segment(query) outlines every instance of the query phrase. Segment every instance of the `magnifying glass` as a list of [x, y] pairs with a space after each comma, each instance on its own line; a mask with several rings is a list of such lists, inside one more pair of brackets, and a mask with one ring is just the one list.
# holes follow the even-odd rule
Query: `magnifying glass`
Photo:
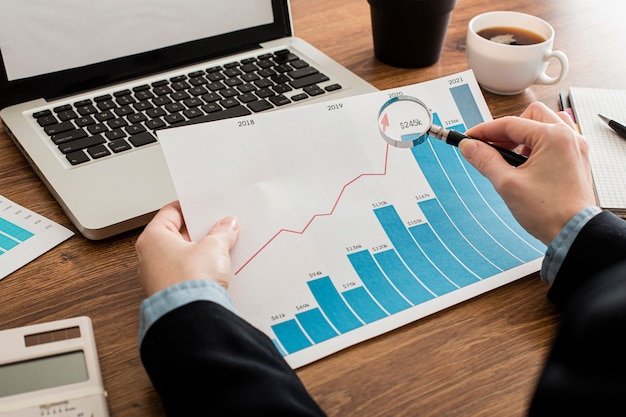
[[[378, 126], [381, 135], [386, 142], [395, 147], [404, 148], [412, 148], [426, 141], [427, 137], [442, 140], [451, 145], [457, 146], [462, 139], [474, 139], [460, 132], [443, 128], [433, 124], [432, 112], [424, 102], [412, 96], [402, 95], [390, 99], [383, 104], [378, 113]], [[499, 152], [507, 162], [513, 166], [518, 166], [527, 161], [527, 157], [496, 145], [485, 142]]]

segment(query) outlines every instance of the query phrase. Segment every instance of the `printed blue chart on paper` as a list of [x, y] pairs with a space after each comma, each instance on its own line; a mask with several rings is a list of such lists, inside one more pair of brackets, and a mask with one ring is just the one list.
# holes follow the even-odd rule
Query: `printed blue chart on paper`
[[74, 233], [68, 229], [38, 214], [19, 205], [0, 194], [0, 280], [50, 249], [72, 236]]
[[385, 101], [397, 94], [413, 95], [426, 103], [434, 114], [434, 122], [450, 129], [461, 131], [492, 118], [471, 71], [427, 82], [372, 94], [210, 124], [176, 129], [159, 136], [193, 239], [200, 237], [222, 216], [234, 214], [240, 221], [240, 238], [232, 253], [234, 272], [230, 292], [240, 314], [267, 334], [293, 367], [301, 366], [354, 344], [396, 328], [537, 271], [546, 248], [519, 226], [489, 182], [464, 160], [456, 148], [431, 138], [413, 149], [392, 148], [379, 136], [377, 112]]

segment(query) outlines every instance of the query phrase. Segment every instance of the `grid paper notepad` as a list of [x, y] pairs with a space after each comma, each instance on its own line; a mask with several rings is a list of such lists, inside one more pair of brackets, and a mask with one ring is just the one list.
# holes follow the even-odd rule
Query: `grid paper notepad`
[[598, 114], [603, 114], [614, 120], [626, 123], [626, 90], [574, 87], [570, 87], [570, 100], [582, 135], [588, 140], [590, 149], [590, 161], [598, 203], [602, 208], [610, 210], [622, 217], [626, 217], [626, 140], [622, 138], [600, 119]]

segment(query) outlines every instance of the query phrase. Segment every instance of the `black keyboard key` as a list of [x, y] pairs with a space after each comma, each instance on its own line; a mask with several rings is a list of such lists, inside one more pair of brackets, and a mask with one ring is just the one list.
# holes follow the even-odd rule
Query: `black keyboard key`
[[277, 95], [269, 98], [269, 102], [270, 101], [276, 106], [282, 106], [291, 103], [290, 99], [281, 94], [282, 95]]
[[330, 79], [327, 76], [321, 73], [317, 73], [306, 77], [291, 81], [289, 84], [294, 88], [297, 89], [303, 88], [311, 85], [327, 81]]
[[319, 72], [318, 70], [314, 68], [309, 66], [310, 67], [306, 67], [291, 71], [288, 74], [291, 78], [296, 79], [303, 78], [314, 74], [318, 74]]
[[229, 98], [222, 100], [218, 103], [223, 107], [226, 108], [226, 109], [238, 106], [240, 105], [239, 101], [233, 98]]
[[114, 110], [115, 114], [116, 114], [121, 117], [126, 115], [133, 114], [135, 113], [134, 109], [129, 105], [125, 105], [123, 106], [118, 108]]
[[150, 143], [156, 142], [157, 140], [151, 133], [147, 132], [144, 132], [130, 137], [129, 140], [135, 147], [138, 147], [143, 146]]
[[250, 102], [258, 100], [258, 97], [256, 96], [252, 93], [245, 93], [241, 95], [236, 98], [242, 103], [250, 103]]
[[182, 101], [186, 99], [190, 98], [190, 95], [184, 91], [180, 91], [170, 95], [171, 99], [175, 101]]
[[112, 100], [102, 100], [102, 101], [96, 103], [97, 108], [101, 111], [105, 111], [113, 109], [117, 107], [117, 104]]
[[75, 127], [71, 121], [66, 121], [64, 122], [63, 122], [47, 126], [44, 127], [44, 131], [50, 136], [51, 136], [64, 132], [75, 129]]
[[87, 127], [87, 130], [93, 135], [107, 132], [108, 130], [108, 128], [103, 124], [95, 124]]
[[127, 120], [132, 124], [136, 124], [148, 120], [147, 116], [141, 113], [136, 113], [127, 116]]
[[57, 117], [62, 121], [66, 121], [74, 119], [78, 117], [78, 115], [72, 110], [66, 110], [57, 113]]
[[112, 141], [124, 138], [127, 136], [125, 132], [120, 128], [106, 132], [105, 135], [108, 140]]
[[127, 106], [131, 104], [135, 103], [138, 101], [130, 95], [127, 95], [116, 98], [115, 102], [120, 106]]
[[127, 96], [131, 94], [131, 92], [129, 89], [125, 89], [125, 90], [118, 91], [113, 93], [114, 97], [120, 97]]
[[80, 115], [84, 116], [96, 113], [99, 111], [90, 103], [89, 104], [85, 104], [80, 106], [76, 105], [76, 109]]
[[155, 118], [145, 122], [145, 126], [149, 129], [154, 130], [162, 129], [166, 126], [165, 122], [159, 118]]
[[110, 94], [106, 94], [104, 95], [98, 96], [94, 98], [94, 101], [97, 103], [104, 101], [109, 101], [113, 98], [112, 97]]
[[268, 88], [262, 88], [255, 92], [255, 94], [260, 98], [267, 98], [272, 96], [275, 95], [274, 91]]
[[39, 117], [37, 119], [38, 124], [42, 127], [43, 127], [58, 123], [58, 121], [55, 116], [50, 114], [51, 115], [47, 115]]
[[167, 123], [171, 125], [176, 124], [182, 122], [186, 120], [184, 116], [179, 113], [173, 113], [165, 116], [164, 119]]
[[95, 122], [91, 116], [84, 116], [86, 117], [81, 117], [76, 119], [75, 122], [78, 127], [85, 127], [90, 125], [95, 124]]
[[146, 115], [151, 118], [157, 118], [166, 115], [166, 112], [161, 108], [152, 108], [154, 109], [150, 109], [145, 112]]
[[55, 113], [57, 113], [65, 111], [71, 110], [72, 108], [70, 104], [67, 104], [63, 105], [56, 107], [53, 109]]
[[151, 91], [147, 90], [140, 90], [135, 93], [135, 98], [141, 102], [145, 100], [151, 99], [155, 97], [155, 96]]
[[335, 83], [336, 84], [332, 84], [325, 87], [325, 90], [329, 92], [339, 90], [343, 87], [339, 84]]
[[272, 104], [270, 103], [266, 100], [257, 100], [259, 101], [252, 102], [247, 104], [248, 107], [255, 112], [259, 112], [267, 110], [273, 108]]
[[319, 87], [320, 86], [314, 85], [310, 85], [312, 86], [308, 86], [303, 89], [307, 94], [311, 96], [315, 96], [320, 95], [325, 93], [326, 92]]
[[161, 96], [159, 97], [158, 97], [153, 100], [153, 104], [157, 106], [164, 106], [164, 105], [172, 103], [172, 101], [169, 97], [165, 96]]
[[52, 113], [49, 109], [45, 109], [47, 110], [44, 110], [33, 113], [33, 117], [36, 119], [43, 118], [41, 117], [51, 116], [52, 114]]
[[52, 141], [57, 145], [67, 142], [76, 140], [88, 136], [86, 132], [82, 129], [74, 129], [66, 131], [51, 136]]
[[224, 109], [218, 104], [214, 102], [213, 102], [201, 107], [202, 110], [206, 113], [212, 113], [221, 111]]
[[65, 154], [71, 153], [76, 151], [100, 144], [104, 143], [107, 141], [99, 135], [95, 136], [75, 140], [60, 144], [58, 147], [61, 152]]
[[129, 135], [134, 135], [145, 132], [148, 130], [142, 125], [140, 124], [133, 124], [133, 125], [125, 127], [124, 129], [128, 134]]
[[215, 102], [221, 99], [222, 98], [219, 94], [215, 93], [209, 93], [201, 96], [201, 97], [206, 103], [210, 103]]
[[160, 86], [154, 87], [153, 92], [158, 96], [163, 96], [169, 94], [173, 92], [173, 90], [166, 85], [162, 86]]
[[111, 141], [108, 143], [108, 147], [115, 153], [117, 153], [132, 149], [132, 146], [124, 139], [118, 139]]
[[73, 152], [66, 154], [66, 159], [73, 165], [78, 165], [90, 161], [90, 158], [85, 154], [83, 150], [78, 150], [80, 151]]
[[308, 98], [309, 97], [308, 95], [304, 93], [300, 93], [300, 94], [295, 95], [291, 97], [291, 100], [295, 102], [296, 101], [300, 101]]
[[294, 90], [287, 84], [279, 84], [272, 87], [273, 92], [274, 91], [278, 94], [282, 94]]
[[116, 117], [112, 112], [107, 110], [95, 115], [95, 117], [98, 121], [102, 122], [110, 120], [116, 118]]
[[121, 118], [118, 118], [110, 120], [107, 123], [110, 129], [112, 130], [127, 126], [129, 124], [128, 123], [125, 119]]
[[109, 155], [112, 153], [102, 144], [100, 144], [95, 146], [88, 148], [87, 149], [88, 154], [94, 159], [98, 159]]
[[200, 109], [196, 108], [193, 108], [183, 111], [184, 116], [189, 119], [190, 119], [204, 115], [204, 114]]

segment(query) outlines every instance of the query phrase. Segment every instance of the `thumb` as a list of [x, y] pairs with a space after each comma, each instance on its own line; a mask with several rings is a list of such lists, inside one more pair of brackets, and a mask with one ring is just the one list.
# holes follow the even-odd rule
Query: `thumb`
[[483, 175], [493, 183], [495, 179], [506, 170], [508, 170], [512, 168], [502, 157], [497, 150], [482, 141], [474, 139], [464, 139], [458, 144], [459, 149], [466, 160], [473, 166]]
[[226, 240], [228, 244], [228, 248], [231, 249], [233, 248], [237, 239], [239, 230], [239, 224], [237, 218], [233, 216], [226, 216], [219, 221], [211, 228], [206, 236], [219, 237]]

